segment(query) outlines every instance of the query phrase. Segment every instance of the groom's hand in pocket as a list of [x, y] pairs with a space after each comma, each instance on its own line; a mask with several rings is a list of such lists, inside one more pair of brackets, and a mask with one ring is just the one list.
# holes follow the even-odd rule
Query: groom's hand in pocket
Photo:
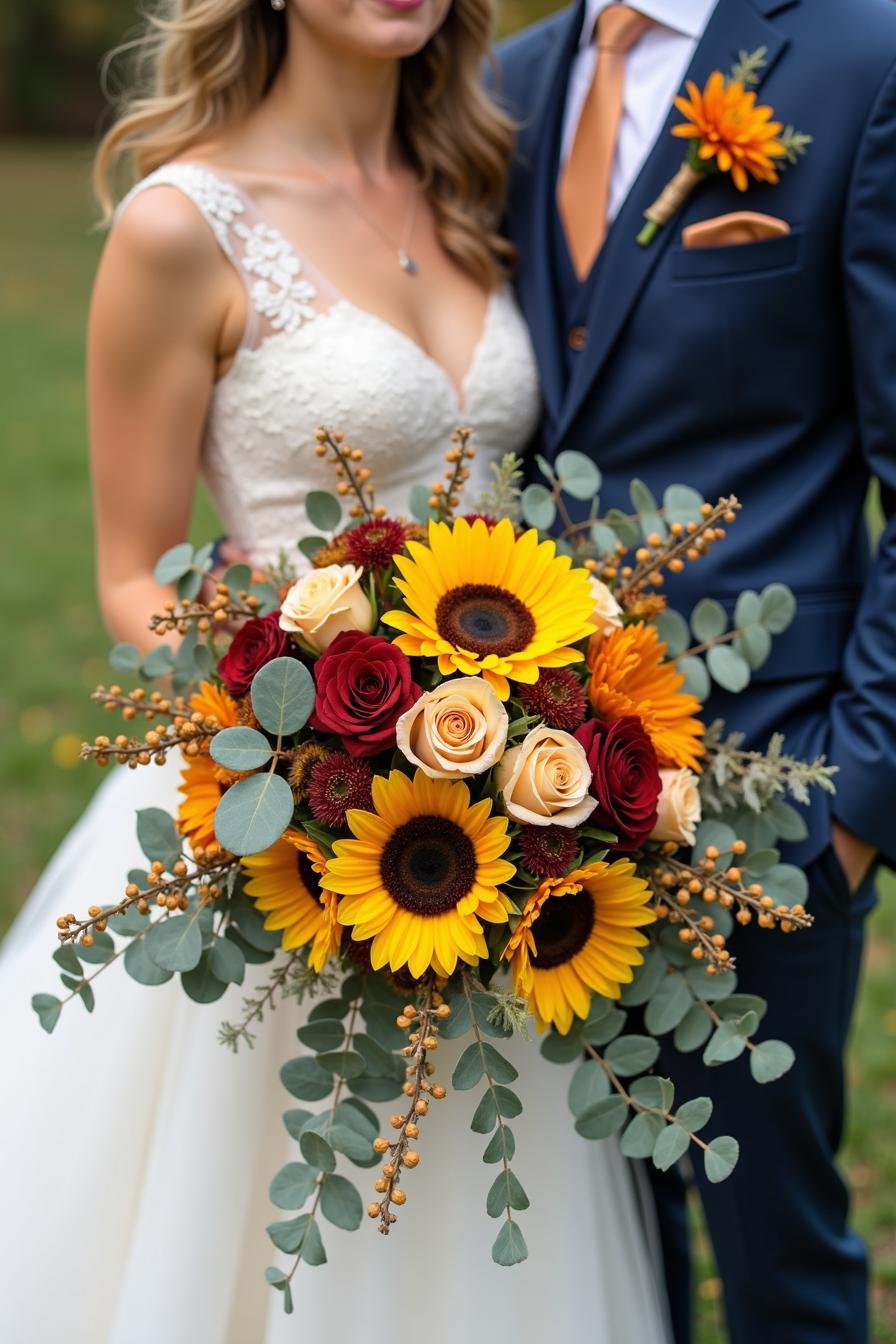
[[847, 880], [851, 894], [856, 892], [867, 874], [876, 856], [874, 847], [856, 835], [835, 819], [832, 826], [832, 844], [835, 854]]

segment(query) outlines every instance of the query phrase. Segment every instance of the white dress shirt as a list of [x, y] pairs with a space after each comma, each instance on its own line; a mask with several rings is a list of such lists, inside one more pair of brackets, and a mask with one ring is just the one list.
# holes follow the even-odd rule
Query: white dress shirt
[[[663, 126], [717, 0], [630, 0], [631, 6], [657, 23], [644, 33], [627, 54], [624, 87], [624, 103], [609, 191], [608, 218], [613, 220]], [[593, 37], [596, 21], [602, 10], [617, 0], [588, 0], [578, 54], [574, 59], [569, 82], [561, 151], [561, 165], [569, 155], [584, 103], [593, 81], [598, 51]]]

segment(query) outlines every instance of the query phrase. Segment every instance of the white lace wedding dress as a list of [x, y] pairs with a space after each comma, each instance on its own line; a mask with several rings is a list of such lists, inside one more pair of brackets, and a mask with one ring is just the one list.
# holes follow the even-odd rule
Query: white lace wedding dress
[[[216, 1042], [219, 1021], [238, 1016], [243, 991], [235, 987], [218, 1004], [200, 1008], [174, 982], [154, 990], [136, 985], [117, 963], [98, 978], [93, 1018], [72, 1002], [49, 1038], [28, 1006], [32, 992], [54, 988], [55, 916], [116, 897], [128, 870], [142, 861], [134, 835], [134, 811], [145, 806], [177, 807], [178, 769], [169, 768], [114, 772], [62, 846], [0, 950], [0, 1154], [0, 1312], [9, 1344], [342, 1344], [356, 1336], [372, 1344], [446, 1344], [461, 1336], [529, 1342], [552, 1338], [594, 1344], [664, 1344], [668, 1337], [648, 1200], [616, 1146], [577, 1138], [565, 1105], [569, 1071], [541, 1059], [535, 1042], [510, 1043], [526, 1111], [515, 1124], [518, 1171], [532, 1202], [519, 1218], [531, 1252], [526, 1264], [502, 1270], [489, 1259], [498, 1224], [486, 1216], [483, 1197], [494, 1172], [480, 1160], [486, 1141], [468, 1128], [475, 1097], [457, 1093], [433, 1108], [422, 1134], [422, 1164], [406, 1181], [408, 1202], [388, 1239], [367, 1222], [354, 1234], [324, 1225], [328, 1265], [301, 1268], [294, 1281], [296, 1313], [285, 1317], [280, 1295], [264, 1284], [264, 1267], [279, 1260], [263, 1229], [283, 1216], [266, 1199], [270, 1176], [298, 1153], [279, 1117], [293, 1102], [278, 1081], [279, 1064], [301, 1052], [294, 1033], [302, 1009], [284, 1006], [263, 1024], [254, 1050], [232, 1055]], [[306, 526], [304, 499], [308, 489], [332, 487], [328, 468], [314, 454], [313, 432], [324, 419], [364, 449], [385, 506], [404, 513], [410, 485], [440, 476], [449, 435], [459, 421], [475, 428], [480, 486], [490, 459], [526, 444], [538, 414], [536, 374], [528, 338], [509, 290], [494, 294], [462, 389], [408, 337], [336, 292], [234, 186], [201, 166], [179, 164], [160, 169], [135, 188], [174, 187], [193, 200], [246, 284], [251, 318], [235, 362], [214, 392], [204, 451], [205, 476], [229, 534], [260, 564], [293, 547]], [[446, 1043], [437, 1058], [447, 1081], [457, 1047]], [[363, 1191], [376, 1173], [352, 1169]]]

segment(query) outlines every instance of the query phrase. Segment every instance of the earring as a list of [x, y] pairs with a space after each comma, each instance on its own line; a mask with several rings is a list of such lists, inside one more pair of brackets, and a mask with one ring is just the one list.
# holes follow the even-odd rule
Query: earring
[[276, 11], [283, 11], [286, 7], [286, 0], [271, 0], [271, 8]]

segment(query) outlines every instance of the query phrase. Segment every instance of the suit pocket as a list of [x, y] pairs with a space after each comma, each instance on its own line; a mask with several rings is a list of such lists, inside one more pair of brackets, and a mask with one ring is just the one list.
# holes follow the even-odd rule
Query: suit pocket
[[796, 268], [799, 264], [804, 229], [800, 228], [780, 237], [755, 242], [703, 248], [686, 248], [680, 245], [674, 246], [671, 253], [671, 275], [674, 282], [692, 282], [728, 279], [749, 278], [764, 274], [774, 274]]

